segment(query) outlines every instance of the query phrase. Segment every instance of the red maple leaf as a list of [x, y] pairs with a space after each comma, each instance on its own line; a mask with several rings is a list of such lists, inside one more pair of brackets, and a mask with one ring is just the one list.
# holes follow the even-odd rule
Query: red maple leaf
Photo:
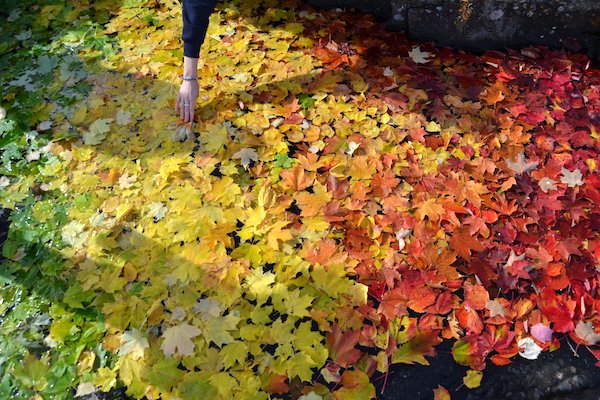
[[492, 281], [498, 278], [498, 275], [493, 265], [489, 261], [477, 259], [474, 259], [463, 268], [461, 268], [465, 273], [470, 274], [475, 274], [486, 288], [490, 288], [492, 286]]
[[333, 331], [328, 333], [326, 337], [326, 341], [331, 351], [330, 353], [332, 360], [342, 367], [346, 368], [358, 361], [362, 355], [361, 351], [355, 348], [355, 347], [359, 340], [360, 335], [360, 331], [352, 331], [342, 332], [340, 329], [338, 324], [333, 324]]
[[573, 319], [576, 302], [565, 297], [565, 294], [558, 295], [555, 291], [550, 288], [544, 288], [540, 294], [538, 300], [538, 306], [548, 319], [554, 324], [552, 328], [555, 332], [568, 332], [574, 329]]
[[455, 313], [459, 323], [462, 328], [466, 329], [468, 333], [473, 333], [478, 334], [482, 332], [484, 327], [483, 322], [477, 311], [468, 307], [461, 307], [456, 309]]

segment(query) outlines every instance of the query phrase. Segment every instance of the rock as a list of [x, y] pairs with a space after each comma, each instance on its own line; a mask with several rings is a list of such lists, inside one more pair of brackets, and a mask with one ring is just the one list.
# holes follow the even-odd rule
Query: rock
[[372, 0], [368, 2], [357, 0], [308, 0], [308, 3], [321, 8], [355, 8], [360, 11], [372, 13], [381, 21], [386, 20], [391, 17], [390, 0]]
[[375, 0], [368, 3], [354, 0], [307, 0], [313, 5], [326, 8], [337, 7], [355, 8], [359, 10], [372, 13], [381, 20], [386, 20], [386, 26], [391, 29], [405, 31], [412, 39], [424, 41], [434, 41], [437, 45], [456, 47], [474, 50], [483, 50], [505, 48], [520, 48], [530, 45], [542, 45], [554, 48], [565, 48], [576, 51], [578, 46], [597, 58], [600, 54], [600, 2], [596, 0], [475, 0]]

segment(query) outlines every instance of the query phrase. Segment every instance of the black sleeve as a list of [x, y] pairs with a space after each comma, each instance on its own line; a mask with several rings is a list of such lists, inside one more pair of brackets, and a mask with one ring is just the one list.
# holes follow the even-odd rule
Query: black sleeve
[[217, 0], [182, 0], [182, 10], [183, 22], [182, 39], [184, 43], [184, 56], [195, 58], [199, 57], [200, 48], [204, 40], [208, 25], [210, 15], [213, 11]]

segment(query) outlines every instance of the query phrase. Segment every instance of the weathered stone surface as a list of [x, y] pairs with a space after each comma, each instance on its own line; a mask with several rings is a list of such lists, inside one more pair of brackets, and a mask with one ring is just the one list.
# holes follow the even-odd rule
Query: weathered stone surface
[[391, 13], [390, 0], [372, 0], [368, 1], [354, 0], [307, 0], [308, 3], [321, 8], [355, 8], [358, 10], [371, 13], [381, 20], [386, 20], [391, 17]]
[[316, 7], [345, 7], [373, 13], [381, 20], [385, 20], [388, 28], [407, 32], [410, 37], [417, 40], [434, 41], [439, 45], [481, 50], [503, 48], [518, 48], [530, 45], [544, 45], [554, 48], [564, 47], [566, 38], [569, 49], [573, 48], [572, 38], [577, 39], [583, 49], [594, 51], [600, 46], [600, 1], [596, 0], [400, 0], [375, 0], [368, 2], [353, 0], [307, 0]]

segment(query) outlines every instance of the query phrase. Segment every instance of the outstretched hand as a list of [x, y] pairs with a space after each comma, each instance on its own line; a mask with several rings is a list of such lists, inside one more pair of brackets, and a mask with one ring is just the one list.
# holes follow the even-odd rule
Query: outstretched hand
[[180, 118], [186, 123], [194, 121], [194, 116], [196, 100], [199, 94], [199, 88], [198, 81], [194, 80], [189, 81], [185, 79], [182, 83], [176, 103], [175, 108], [175, 112], [179, 112]]

